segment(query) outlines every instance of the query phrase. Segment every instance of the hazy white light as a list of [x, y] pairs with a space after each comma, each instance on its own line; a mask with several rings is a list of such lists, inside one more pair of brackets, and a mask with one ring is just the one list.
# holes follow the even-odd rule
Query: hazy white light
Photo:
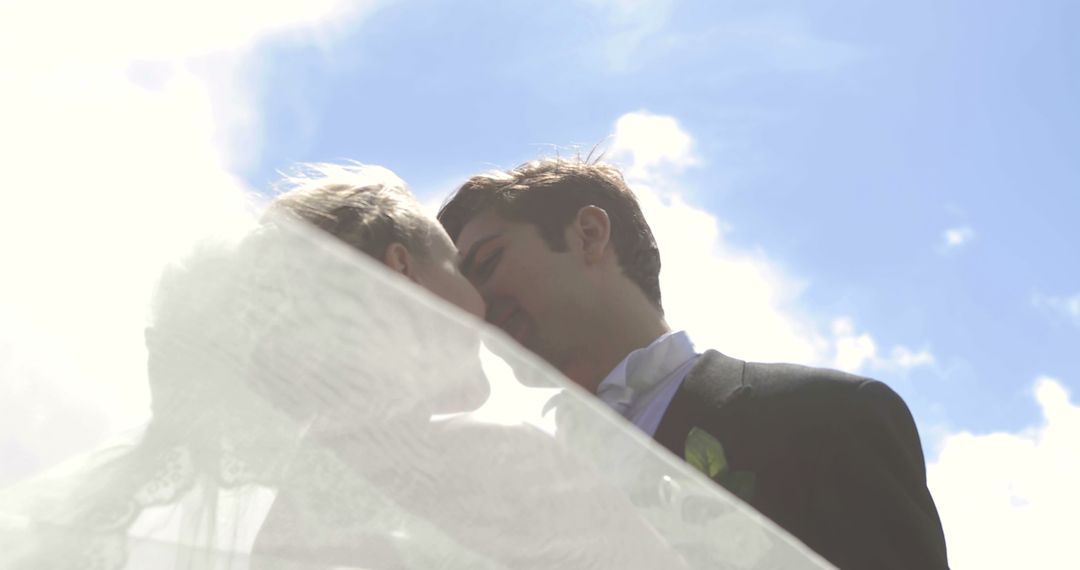
[[0, 259], [4, 260], [4, 279], [0, 281], [0, 370], [6, 372], [0, 390], [0, 446], [5, 458], [0, 483], [92, 447], [104, 436], [145, 419], [149, 408], [143, 335], [151, 289], [160, 269], [201, 236], [236, 233], [251, 223], [250, 190], [229, 171], [234, 158], [227, 143], [236, 128], [255, 129], [256, 89], [235, 72], [258, 40], [272, 33], [321, 30], [320, 22], [370, 10], [374, 3], [310, 2], [166, 2], [122, 0], [89, 3], [45, 1], [0, 4], [0, 86], [5, 92], [0, 111], [0, 151], [6, 165], [0, 212]]

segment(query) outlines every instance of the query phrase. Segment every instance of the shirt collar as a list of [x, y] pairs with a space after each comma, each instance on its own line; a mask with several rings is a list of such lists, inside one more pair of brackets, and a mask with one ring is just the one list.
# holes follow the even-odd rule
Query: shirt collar
[[597, 396], [611, 407], [624, 415], [639, 398], [649, 393], [666, 378], [674, 373], [690, 359], [698, 354], [686, 331], [673, 331], [662, 335], [647, 346], [633, 351], [624, 358], [604, 379], [597, 388]]

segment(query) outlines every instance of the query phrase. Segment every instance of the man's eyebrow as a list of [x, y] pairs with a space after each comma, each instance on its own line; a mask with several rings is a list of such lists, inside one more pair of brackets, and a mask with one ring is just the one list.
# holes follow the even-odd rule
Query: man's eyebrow
[[473, 243], [468, 252], [460, 264], [460, 269], [461, 273], [467, 276], [471, 273], [477, 253], [480, 247], [486, 243], [496, 238], [501, 236], [501, 233], [496, 233], [480, 239]]

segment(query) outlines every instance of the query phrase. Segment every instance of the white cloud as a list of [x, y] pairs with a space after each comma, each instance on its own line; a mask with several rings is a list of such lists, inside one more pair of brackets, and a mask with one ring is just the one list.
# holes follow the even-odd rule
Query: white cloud
[[7, 380], [0, 387], [0, 450], [21, 460], [4, 462], [0, 482], [51, 463], [145, 417], [148, 403], [142, 331], [152, 285], [161, 267], [200, 235], [235, 230], [250, 222], [248, 190], [230, 171], [233, 129], [258, 127], [252, 112], [258, 90], [239, 73], [256, 43], [272, 34], [306, 31], [323, 38], [322, 22], [365, 13], [371, 3], [349, 7], [339, 2], [141, 2], [127, 1], [0, 3], [0, 87], [5, 92], [0, 112], [0, 153], [7, 163], [0, 214], [0, 259], [4, 260], [4, 278], [0, 283], [0, 366]]
[[1037, 308], [1048, 312], [1055, 316], [1062, 317], [1070, 320], [1079, 327], [1080, 325], [1080, 292], [1070, 297], [1056, 296], [1048, 296], [1040, 294], [1036, 294], [1032, 296], [1032, 304]]
[[872, 336], [866, 333], [856, 335], [853, 322], [847, 318], [835, 319], [833, 326], [833, 331], [836, 349], [833, 364], [835, 368], [851, 372], [859, 371], [868, 363], [877, 359], [877, 345]]
[[816, 322], [799, 311], [798, 300], [804, 285], [759, 251], [746, 251], [732, 246], [724, 237], [730, 230], [714, 215], [691, 204], [682, 196], [679, 172], [700, 162], [693, 140], [674, 117], [641, 111], [625, 114], [617, 119], [609, 153], [613, 161], [622, 165], [628, 180], [637, 194], [660, 248], [663, 264], [661, 283], [668, 322], [675, 327], [690, 330], [699, 343], [742, 358], [765, 361], [786, 361], [831, 366], [855, 373], [869, 368], [892, 371], [933, 363], [933, 356], [927, 351], [914, 351], [902, 346], [894, 347], [889, 356], [880, 356], [874, 339], [867, 333], [857, 334], [850, 318], [836, 318], [831, 331], [822, 331]]
[[610, 152], [614, 156], [628, 159], [629, 168], [626, 173], [627, 177], [642, 181], [667, 172], [676, 172], [699, 161], [693, 149], [693, 141], [690, 135], [682, 129], [675, 117], [652, 114], [646, 111], [626, 113], [617, 119]]
[[834, 358], [831, 364], [834, 368], [853, 373], [873, 371], [899, 371], [921, 366], [934, 364], [935, 358], [926, 348], [916, 351], [902, 345], [894, 346], [887, 357], [878, 355], [878, 344], [869, 333], [857, 334], [853, 320], [847, 316], [833, 320], [833, 340], [835, 348]]
[[985, 434], [953, 433], [943, 439], [937, 461], [928, 465], [929, 485], [937, 503], [946, 534], [951, 566], [956, 569], [1080, 568], [1080, 551], [1076, 546], [1076, 513], [1080, 511], [1080, 423], [1080, 406], [1070, 402], [1068, 394], [1058, 379], [1043, 377], [1037, 380], [1034, 393], [1043, 413], [1043, 424], [1013, 433], [1003, 432]]
[[939, 251], [946, 252], [955, 250], [971, 242], [975, 237], [975, 233], [973, 229], [967, 226], [963, 226], [946, 229], [943, 233]]
[[906, 369], [926, 365], [931, 365], [935, 363], [935, 358], [928, 350], [924, 349], [918, 351], [914, 351], [904, 346], [897, 346], [893, 348], [889, 362]]
[[710, 213], [688, 203], [680, 193], [677, 175], [682, 169], [697, 162], [692, 139], [673, 117], [640, 112], [625, 114], [617, 120], [610, 153], [612, 160], [623, 165], [628, 181], [635, 190], [662, 253], [661, 285], [666, 313], [672, 326], [689, 329], [701, 345], [717, 348], [734, 356], [759, 360], [784, 360], [812, 363], [821, 363], [829, 343], [815, 331], [812, 323], [796, 314], [791, 305], [801, 290], [801, 284], [786, 275], [762, 254], [737, 250], [725, 241], [723, 224]]

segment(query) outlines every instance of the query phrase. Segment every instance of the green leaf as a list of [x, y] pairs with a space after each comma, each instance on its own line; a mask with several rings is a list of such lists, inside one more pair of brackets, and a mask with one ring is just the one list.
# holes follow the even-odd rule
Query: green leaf
[[712, 479], [728, 467], [722, 444], [706, 431], [695, 427], [690, 430], [685, 443], [685, 456], [688, 463]]

